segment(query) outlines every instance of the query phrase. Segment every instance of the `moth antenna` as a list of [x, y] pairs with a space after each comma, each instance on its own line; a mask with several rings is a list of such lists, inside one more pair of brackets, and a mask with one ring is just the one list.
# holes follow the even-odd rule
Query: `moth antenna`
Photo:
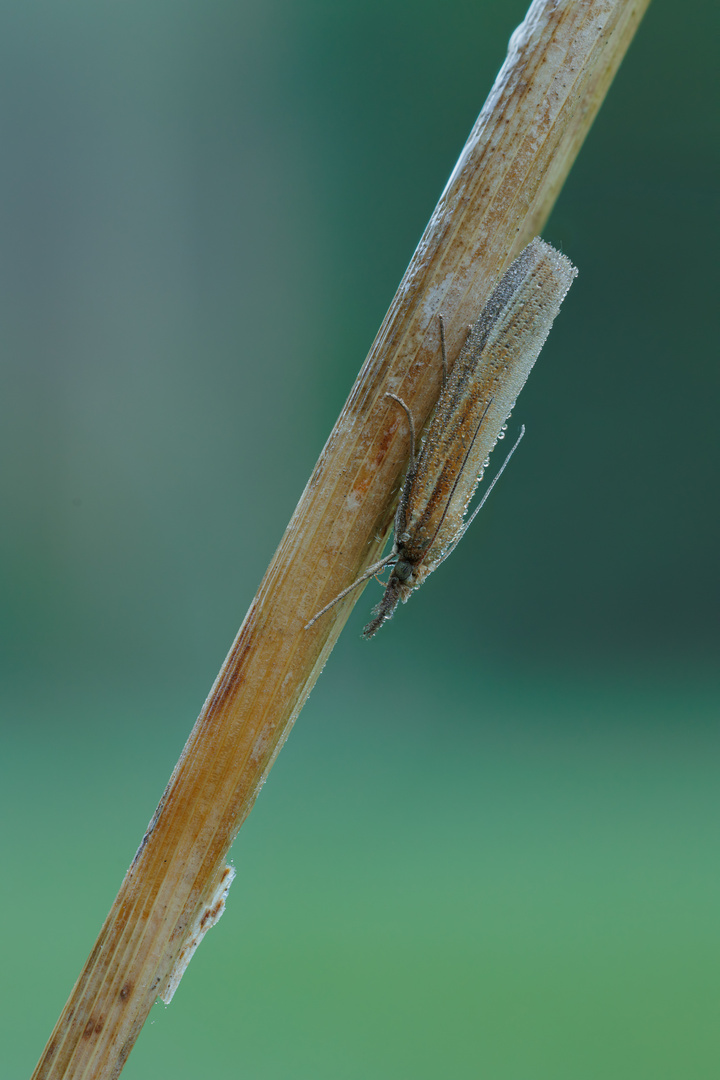
[[409, 408], [403, 400], [395, 394], [388, 392], [385, 397], [392, 399], [402, 407], [406, 414], [409, 423], [411, 440], [411, 467], [415, 462], [416, 435], [414, 421]]
[[448, 374], [448, 369], [446, 347], [445, 322], [444, 314], [439, 314], [440, 333], [441, 345], [442, 371], [442, 383], [441, 390], [444, 389], [447, 382]]
[[378, 572], [391, 561], [396, 561], [397, 557], [396, 552], [392, 552], [387, 556], [367, 569], [368, 570], [318, 612], [305, 624], [304, 629], [306, 630], [310, 627], [325, 613], [359, 585]]

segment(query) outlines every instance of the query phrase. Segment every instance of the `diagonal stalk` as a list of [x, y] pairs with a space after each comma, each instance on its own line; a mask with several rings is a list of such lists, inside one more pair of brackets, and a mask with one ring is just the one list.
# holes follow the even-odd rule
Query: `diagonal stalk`
[[445, 312], [448, 355], [457, 355], [467, 324], [475, 320], [498, 276], [543, 225], [650, 0], [535, 0], [510, 42], [509, 53], [436, 208], [337, 423], [330, 436], [191, 735], [95, 945], [34, 1073], [35, 1080], [106, 1080], [119, 1074], [156, 997], [169, 997], [202, 934], [220, 915], [231, 874], [224, 864], [228, 852], [361, 590], [353, 591], [307, 631], [310, 618], [377, 560], [392, 520], [399, 479], [409, 457], [406, 425], [385, 395], [400, 395], [422, 428], [434, 404], [441, 384], [438, 312]]

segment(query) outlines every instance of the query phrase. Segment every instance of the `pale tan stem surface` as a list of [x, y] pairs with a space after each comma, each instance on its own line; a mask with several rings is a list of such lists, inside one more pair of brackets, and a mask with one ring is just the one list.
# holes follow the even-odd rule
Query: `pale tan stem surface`
[[508, 56], [427, 228], [357, 380], [211, 692], [91, 954], [52, 1035], [34, 1075], [45, 1080], [117, 1077], [157, 996], [165, 991], [178, 955], [222, 909], [226, 854], [361, 590], [354, 592], [305, 632], [307, 620], [378, 557], [392, 519], [399, 481], [409, 453], [407, 427], [399, 410], [383, 397], [389, 390], [403, 397], [422, 426], [435, 402], [440, 386], [438, 312], [445, 313], [449, 356], [456, 356], [467, 325], [476, 319], [498, 275], [542, 227], [649, 0], [536, 0], [511, 40]]

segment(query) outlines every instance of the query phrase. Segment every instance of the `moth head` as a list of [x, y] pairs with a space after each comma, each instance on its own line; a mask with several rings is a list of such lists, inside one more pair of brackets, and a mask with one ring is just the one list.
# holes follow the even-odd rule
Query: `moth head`
[[393, 568], [392, 575], [395, 579], [404, 584], [412, 582], [415, 570], [415, 564], [405, 559], [400, 558]]

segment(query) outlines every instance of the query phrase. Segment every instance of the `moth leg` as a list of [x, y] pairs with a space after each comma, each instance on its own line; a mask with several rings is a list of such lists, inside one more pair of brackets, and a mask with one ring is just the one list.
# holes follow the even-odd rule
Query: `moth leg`
[[397, 556], [394, 548], [390, 554], [367, 569], [364, 573], [313, 616], [305, 625], [304, 628], [306, 630], [310, 627], [324, 614], [358, 586], [371, 577], [375, 577], [381, 570], [391, 562], [397, 561]]
[[392, 393], [386, 393], [385, 397], [392, 399], [400, 405], [405, 412], [409, 423], [411, 443], [411, 453], [410, 455], [411, 467], [414, 466], [416, 457], [416, 432], [413, 418], [409, 408], [405, 402], [399, 397]]
[[461, 535], [467, 530], [478, 513], [482, 508], [493, 489], [503, 473], [525, 434], [525, 424], [521, 425], [519, 434], [514, 444], [507, 454], [501, 466], [483, 496], [480, 503], [473, 512], [467, 523], [463, 528]]
[[523, 423], [516, 441], [508, 453], [503, 463], [483, 495], [480, 502], [471, 515], [467, 522], [465, 522], [459, 530], [455, 538], [437, 563], [438, 567], [451, 554], [467, 531], [477, 515], [485, 504], [496, 483], [497, 483], [522, 439], [525, 433], [525, 427]]

